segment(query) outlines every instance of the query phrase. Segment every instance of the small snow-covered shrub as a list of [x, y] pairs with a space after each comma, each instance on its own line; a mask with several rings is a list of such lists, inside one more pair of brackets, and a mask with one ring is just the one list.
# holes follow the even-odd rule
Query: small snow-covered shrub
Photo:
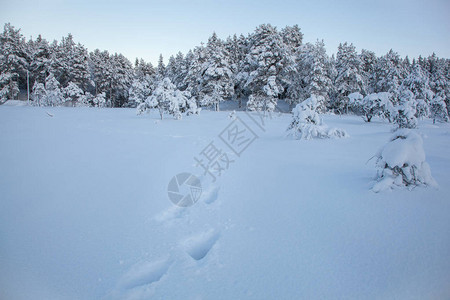
[[320, 116], [317, 112], [319, 104], [318, 97], [313, 94], [310, 98], [298, 104], [293, 110], [293, 119], [287, 130], [289, 136], [292, 136], [296, 139], [326, 138], [337, 138], [348, 137], [348, 134], [343, 129], [331, 128], [324, 124]]
[[359, 93], [358, 92], [348, 95], [349, 103], [353, 109], [356, 113], [361, 114], [366, 122], [370, 122], [373, 117], [376, 116], [384, 118], [389, 118], [391, 114], [393, 106], [392, 101], [392, 95], [386, 92], [374, 93], [368, 95], [364, 97]]
[[188, 114], [199, 114], [200, 110], [195, 102], [195, 99], [191, 99], [189, 92], [183, 92], [179, 91], [169, 78], [165, 78], [160, 81], [150, 96], [143, 102], [137, 106], [137, 114], [141, 114], [153, 108], [157, 108], [159, 111], [161, 119], [162, 120], [165, 113], [171, 114], [174, 118], [178, 120], [182, 118], [182, 113], [185, 112]]
[[423, 147], [423, 141], [420, 135], [413, 131], [408, 129], [398, 129], [387, 144], [376, 153], [377, 160], [376, 165], [378, 169], [377, 174], [377, 181], [371, 190], [378, 192], [404, 186], [411, 188], [417, 186], [438, 186], [432, 177], [429, 165], [425, 160], [425, 153]]

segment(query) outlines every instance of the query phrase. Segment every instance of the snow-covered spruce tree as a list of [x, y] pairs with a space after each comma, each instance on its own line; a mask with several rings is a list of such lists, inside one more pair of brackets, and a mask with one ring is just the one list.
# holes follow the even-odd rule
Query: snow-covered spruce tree
[[161, 53], [158, 60], [158, 64], [156, 72], [157, 77], [162, 80], [166, 75], [166, 67], [164, 63], [164, 59], [162, 54]]
[[320, 116], [317, 111], [320, 102], [320, 96], [312, 95], [310, 98], [296, 105], [292, 112], [293, 116], [291, 123], [287, 129], [288, 135], [298, 139], [325, 138], [340, 138], [349, 136], [343, 129], [331, 128], [324, 124]]
[[44, 84], [36, 82], [35, 83], [34, 85], [33, 85], [31, 97], [33, 105], [40, 106], [45, 104], [46, 103], [47, 103], [46, 99], [47, 95]]
[[437, 184], [431, 175], [430, 167], [425, 160], [425, 153], [423, 147], [423, 140], [419, 134], [409, 129], [403, 128], [396, 131], [387, 144], [379, 150], [376, 156], [377, 160], [376, 164], [377, 170], [376, 182], [372, 189], [375, 192], [379, 192], [397, 187], [406, 187], [411, 189], [417, 186], [437, 186]]
[[374, 116], [384, 118], [390, 118], [394, 110], [394, 106], [392, 102], [392, 95], [386, 92], [374, 93], [368, 95], [364, 97], [358, 92], [348, 95], [349, 100], [349, 104], [353, 111], [363, 116], [363, 118], [366, 122], [370, 122]]
[[150, 96], [147, 98], [145, 102], [140, 104], [137, 108], [137, 114], [140, 114], [149, 110], [156, 107], [159, 111], [161, 119], [162, 120], [165, 113], [172, 115], [176, 119], [182, 119], [182, 112], [188, 111], [190, 114], [195, 113], [199, 113], [199, 109], [197, 109], [195, 102], [196, 101], [192, 102], [188, 97], [186, 97], [190, 95], [186, 92], [182, 92], [178, 90], [174, 84], [172, 84], [169, 78], [165, 78], [159, 82], [157, 86]]

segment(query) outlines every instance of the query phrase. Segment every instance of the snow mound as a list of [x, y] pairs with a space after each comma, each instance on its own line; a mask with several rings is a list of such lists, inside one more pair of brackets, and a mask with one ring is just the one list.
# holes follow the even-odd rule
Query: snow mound
[[437, 184], [431, 175], [430, 167], [425, 160], [425, 153], [423, 147], [423, 141], [420, 135], [408, 129], [398, 129], [391, 139], [377, 154], [378, 180], [373, 189], [374, 193], [390, 189], [396, 186], [404, 186], [411, 187], [423, 185], [427, 185], [436, 187]]
[[320, 96], [316, 96], [312, 95], [310, 98], [298, 104], [293, 110], [293, 119], [287, 130], [288, 132], [288, 136], [292, 136], [296, 139], [304, 139], [308, 140], [314, 138], [338, 138], [349, 137], [348, 133], [345, 130], [337, 128], [330, 128], [324, 124], [320, 116], [317, 111], [320, 103]]
[[26, 106], [28, 105], [27, 101], [19, 100], [7, 100], [7, 101], [2, 104], [2, 105], [9, 106]]

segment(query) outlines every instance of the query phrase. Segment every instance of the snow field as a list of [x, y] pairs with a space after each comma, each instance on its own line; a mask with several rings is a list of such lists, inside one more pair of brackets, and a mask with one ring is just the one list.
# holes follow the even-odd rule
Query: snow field
[[[229, 112], [203, 112], [199, 115], [176, 120], [169, 118], [159, 121], [157, 112], [137, 117], [132, 109], [1, 107], [0, 112], [0, 192], [0, 299], [28, 299], [32, 297], [47, 299], [289, 299], [297, 298], [380, 299], [444, 299], [449, 297], [450, 263], [450, 211], [449, 146], [450, 128], [448, 124], [433, 125], [431, 120], [419, 121], [419, 131], [423, 134], [426, 159], [440, 188], [395, 189], [389, 192], [375, 193], [371, 191], [376, 173], [375, 160], [367, 161], [391, 138], [391, 125], [376, 118], [368, 125], [360, 117], [323, 115], [324, 122], [331, 127], [343, 128], [351, 137], [344, 139], [314, 140], [293, 140], [284, 135], [292, 115], [282, 113], [267, 121], [266, 132], [257, 131], [259, 136], [214, 184], [208, 177], [202, 178], [203, 193], [200, 200], [189, 208], [180, 208], [172, 205], [167, 196], [167, 184], [172, 177], [181, 172], [203, 173], [192, 159], [230, 123]], [[241, 111], [237, 116], [247, 120]]]

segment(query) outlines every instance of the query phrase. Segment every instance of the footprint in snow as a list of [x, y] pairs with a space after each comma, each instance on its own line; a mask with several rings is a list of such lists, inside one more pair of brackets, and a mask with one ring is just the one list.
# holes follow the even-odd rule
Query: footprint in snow
[[220, 187], [218, 186], [212, 186], [212, 187], [202, 193], [202, 198], [205, 203], [210, 204], [211, 204], [217, 200], [218, 198]]
[[216, 243], [220, 235], [218, 231], [211, 229], [211, 230], [192, 236], [185, 240], [181, 244], [182, 248], [195, 260], [200, 260], [204, 258]]
[[166, 258], [157, 261], [140, 263], [135, 265], [126, 273], [122, 277], [119, 282], [119, 286], [123, 289], [131, 289], [142, 286], [151, 284], [160, 280], [167, 272], [173, 261], [168, 258]]
[[159, 223], [164, 223], [172, 221], [172, 220], [182, 218], [183, 216], [186, 212], [186, 208], [179, 207], [175, 206], [171, 206], [171, 207], [164, 211], [156, 215], [153, 219]]

